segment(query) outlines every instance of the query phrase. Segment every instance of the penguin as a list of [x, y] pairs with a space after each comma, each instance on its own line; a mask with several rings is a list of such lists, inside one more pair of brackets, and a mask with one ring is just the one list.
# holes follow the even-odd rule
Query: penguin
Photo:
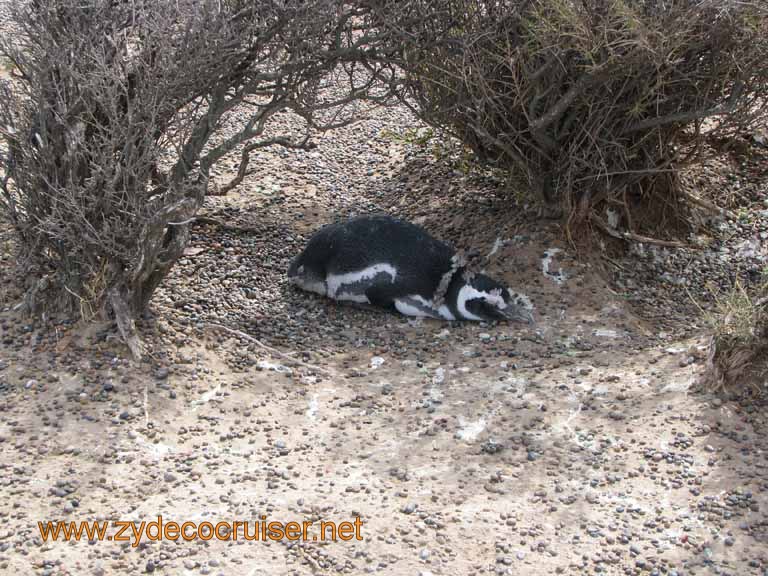
[[468, 270], [463, 259], [452, 247], [433, 237], [420, 226], [387, 215], [366, 215], [324, 226], [312, 236], [303, 251], [291, 261], [287, 274], [289, 282], [300, 288], [335, 300], [397, 311], [403, 315], [448, 320], [492, 321], [505, 320], [533, 323], [533, 306], [527, 297], [512, 291], [485, 275]]

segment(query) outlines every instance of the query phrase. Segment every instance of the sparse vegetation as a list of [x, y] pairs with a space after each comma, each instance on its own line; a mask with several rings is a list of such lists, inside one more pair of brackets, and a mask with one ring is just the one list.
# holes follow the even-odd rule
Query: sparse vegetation
[[709, 370], [706, 376], [707, 382], [716, 390], [746, 384], [757, 386], [764, 385], [768, 378], [768, 268], [763, 273], [763, 279], [754, 294], [750, 294], [742, 283], [737, 280], [729, 293], [721, 296], [715, 295], [715, 310], [704, 315], [712, 331], [709, 355]]
[[[335, 0], [256, 2], [248, 0], [141, 0], [125, 4], [109, 0], [42, 0], [14, 3], [19, 37], [0, 39], [0, 53], [14, 64], [13, 80], [0, 85], [0, 134], [7, 144], [7, 154], [0, 157], [0, 209], [14, 227], [22, 251], [19, 260], [29, 283], [25, 298], [29, 311], [75, 311], [84, 318], [113, 314], [136, 357], [142, 348], [134, 333], [133, 321], [144, 311], [156, 288], [185, 249], [191, 224], [207, 193], [212, 167], [228, 154], [239, 154], [240, 166], [233, 180], [218, 192], [227, 192], [247, 175], [250, 155], [263, 147], [310, 148], [312, 134], [349, 123], [354, 117], [353, 103], [363, 98], [385, 99], [392, 69], [374, 58], [378, 39], [372, 32], [368, 9]], [[282, 111], [298, 115], [305, 125], [300, 133], [267, 133], [272, 117]], [[223, 134], [221, 129], [236, 113], [245, 115], [236, 132]]]
[[400, 47], [401, 66], [407, 71], [409, 95], [419, 115], [430, 124], [447, 129], [472, 148], [480, 160], [506, 169], [553, 212], [565, 212], [572, 230], [590, 222], [605, 230], [604, 212], [610, 208], [619, 213], [623, 230], [658, 229], [683, 214], [685, 205], [704, 205], [678, 187], [677, 169], [703, 158], [702, 138], [727, 139], [747, 132], [768, 119], [768, 8], [763, 1], [729, 2], [701, 2], [554, 0], [488, 2], [483, 0], [410, 1], [404, 9], [394, 11], [390, 23]]
[[[643, 242], [642, 201], [677, 214], [676, 197], [626, 184], [626, 199], [585, 180], [573, 193], [622, 240], [566, 245], [562, 223], [537, 219], [529, 195], [514, 203], [508, 194], [529, 190], [526, 170], [514, 170], [490, 148], [484, 165], [465, 142], [416, 120], [406, 105], [356, 107], [361, 97], [385, 97], [396, 86], [368, 87], [365, 79], [417, 82], [415, 75], [390, 75], [387, 50], [410, 57], [385, 37], [366, 5], [314, 0], [0, 0], [0, 34], [7, 29], [9, 2], [54, 10], [39, 16], [57, 37], [19, 34], [22, 67], [0, 73], [13, 97], [0, 99], [0, 245], [0, 502], [0, 574], [123, 576], [220, 573], [228, 576], [366, 574], [663, 575], [768, 575], [768, 404], [767, 365], [768, 260], [768, 148], [755, 140], [727, 139], [717, 157], [681, 173], [683, 189], [730, 211], [724, 219], [691, 213], [700, 226], [657, 246]], [[467, 257], [467, 275], [477, 269], [531, 298], [536, 323], [438, 321], [343, 304], [292, 287], [285, 273], [317, 229], [329, 223], [381, 211], [420, 225]], [[441, 273], [410, 241], [392, 267], [357, 257], [316, 289], [361, 301], [367, 276], [385, 286]], [[149, 312], [137, 326], [146, 353], [134, 362], [114, 326], [114, 315], [131, 321], [150, 297]], [[273, 521], [304, 526], [309, 538], [248, 542], [258, 527]], [[362, 540], [321, 539], [319, 523], [362, 520]], [[424, 279], [401, 305], [434, 307], [441, 298]], [[106, 531], [107, 538], [52, 538], [49, 524]], [[398, 21], [398, 11], [419, 6], [422, 0], [394, 1], [390, 32], [441, 24]], [[453, 291], [445, 305], [474, 308], [475, 290]], [[589, 171], [564, 149], [554, 169]], [[176, 538], [171, 527], [197, 522], [199, 537]], [[360, 112], [354, 124], [310, 140], [314, 131], [348, 121]], [[27, 310], [71, 312], [30, 317], [23, 315], [25, 273]], [[410, 279], [397, 261], [423, 262]], [[531, 9], [551, 0], [521, 0], [508, 6]], [[656, 0], [623, 0], [630, 7], [662, 5]], [[130, 538], [114, 519], [136, 520]], [[708, 368], [715, 375], [709, 387], [695, 384]], [[583, 6], [620, 6], [620, 0], [595, 0]], [[555, 76], [542, 104], [563, 87]], [[712, 365], [707, 367], [706, 347], [713, 330]], [[222, 533], [217, 521], [244, 520]], [[667, 7], [695, 6], [687, 0], [670, 0]], [[624, 230], [637, 230], [624, 251]], [[371, 252], [388, 251], [377, 236]], [[72, 54], [52, 47], [78, 43]], [[703, 0], [728, 9], [737, 2]], [[312, 17], [303, 8], [328, 9]], [[438, 10], [443, 0], [422, 4]]]

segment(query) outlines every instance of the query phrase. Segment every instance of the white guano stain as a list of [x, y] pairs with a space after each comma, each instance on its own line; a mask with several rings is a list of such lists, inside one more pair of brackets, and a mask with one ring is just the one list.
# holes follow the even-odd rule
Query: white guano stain
[[475, 421], [468, 421], [459, 415], [458, 421], [461, 428], [459, 430], [456, 434], [457, 437], [463, 441], [470, 443], [476, 440], [479, 435], [486, 429], [487, 423], [486, 418], [481, 418]]
[[562, 268], [556, 273], [549, 272], [554, 256], [563, 251], [558, 248], [553, 248], [545, 251], [542, 261], [542, 271], [544, 276], [559, 285], [561, 285], [566, 281], [567, 277]]

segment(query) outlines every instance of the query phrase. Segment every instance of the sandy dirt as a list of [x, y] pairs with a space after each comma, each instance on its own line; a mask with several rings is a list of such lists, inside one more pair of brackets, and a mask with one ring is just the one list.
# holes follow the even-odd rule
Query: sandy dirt
[[[160, 290], [141, 329], [151, 354], [142, 364], [131, 362], [112, 325], [33, 321], [13, 311], [22, 296], [13, 268], [15, 249], [6, 226], [0, 237], [0, 575], [268, 575], [373, 574], [406, 576], [491, 574], [768, 575], [768, 413], [764, 404], [704, 392], [696, 385], [705, 365], [706, 334], [701, 320], [674, 276], [664, 303], [635, 306], [633, 286], [613, 284], [604, 261], [573, 252], [558, 225], [487, 191], [498, 183], [457, 173], [433, 160], [414, 161], [404, 145], [382, 136], [384, 124], [402, 128], [403, 116], [351, 126], [307, 153], [266, 150], [253, 164], [256, 173], [225, 198], [207, 198], [205, 215], [237, 229], [206, 222], [197, 226], [187, 253]], [[290, 288], [285, 280], [285, 267], [317, 226], [352, 213], [383, 210], [406, 217], [467, 251], [479, 268], [532, 297], [538, 322], [532, 326], [422, 321], [346, 307]], [[113, 541], [43, 542], [38, 521], [154, 521], [160, 514], [166, 522], [362, 520], [362, 542], [143, 541], [139, 546]], [[210, 328], [214, 322], [246, 333], [283, 353], [274, 355], [244, 338]], [[216, 177], [223, 182], [233, 173], [226, 165]], [[612, 262], [627, 273], [634, 264]]]
[[[186, 323], [184, 307], [157, 306], [162, 313], [144, 328], [155, 357], [144, 365], [133, 365], [109, 324], [41, 330], [6, 309], [0, 322], [0, 574], [366, 574], [763, 574], [768, 566], [766, 412], [692, 390], [703, 367], [703, 338], [678, 340], [633, 315], [594, 266], [553, 250], [551, 225], [535, 223], [493, 256], [492, 273], [527, 290], [537, 306], [536, 326], [441, 323], [361, 311], [298, 293], [290, 296], [306, 306], [292, 314], [329, 314], [337, 323], [333, 336], [303, 343], [304, 356], [286, 345], [277, 347], [322, 368], [327, 375], [263, 351], [244, 340]], [[38, 520], [154, 520], [160, 514], [166, 521], [349, 520], [359, 516], [363, 522], [361, 542], [145, 542], [137, 547], [115, 542], [41, 542]], [[217, 244], [202, 234], [190, 248], [190, 262], [182, 265], [177, 282], [196, 255]], [[316, 226], [311, 220], [295, 224], [297, 238]], [[322, 203], [322, 197], [302, 195], [299, 203]], [[315, 316], [311, 327], [322, 336], [323, 318]], [[248, 205], [247, 190], [229, 201]]]

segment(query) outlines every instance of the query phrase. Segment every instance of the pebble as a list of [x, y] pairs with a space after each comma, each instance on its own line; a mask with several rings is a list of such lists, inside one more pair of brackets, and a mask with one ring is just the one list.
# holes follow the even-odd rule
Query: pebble
[[401, 512], [409, 515], [413, 513], [416, 509], [417, 508], [417, 504], [413, 503], [408, 503], [401, 508]]
[[[166, 321], [168, 344], [194, 347], [198, 331], [211, 321], [237, 327], [282, 350], [298, 351], [296, 358], [321, 366], [347, 353], [354, 384], [339, 378], [298, 379], [312, 371], [281, 369], [273, 357], [254, 378], [249, 368], [269, 355], [256, 348], [212, 339], [210, 353], [224, 356], [227, 365], [213, 367], [196, 351], [172, 363], [157, 346], [157, 366], [112, 364], [112, 358], [64, 349], [57, 355], [57, 374], [70, 367], [80, 381], [77, 388], [46, 391], [38, 416], [23, 418], [28, 401], [8, 407], [20, 382], [36, 393], [48, 379], [0, 361], [0, 409], [3, 449], [17, 458], [1, 481], [15, 496], [45, 503], [54, 511], [82, 514], [111, 505], [117, 511], [170, 494], [176, 508], [194, 502], [193, 509], [311, 515], [338, 514], [342, 503], [374, 515], [399, 508], [401, 513], [372, 545], [356, 549], [335, 546], [270, 548], [269, 555], [301, 572], [300, 559], [311, 552], [322, 573], [433, 573], [399, 566], [395, 559], [415, 550], [441, 574], [454, 573], [451, 561], [466, 561], [465, 572], [512, 574], [515, 557], [519, 574], [550, 569], [557, 573], [677, 574], [665, 557], [700, 555], [702, 543], [722, 537], [730, 564], [716, 568], [734, 574], [748, 573], [743, 559], [760, 544], [749, 530], [763, 519], [762, 460], [761, 412], [736, 411], [736, 401], [714, 414], [724, 401], [704, 395], [659, 390], [673, 376], [696, 374], [700, 368], [686, 346], [671, 355], [660, 353], [662, 346], [679, 346], [675, 329], [643, 337], [631, 316], [604, 311], [609, 292], [568, 260], [569, 283], [558, 289], [530, 283], [545, 313], [537, 335], [513, 326], [431, 322], [409, 324], [398, 317], [346, 309], [288, 289], [283, 279], [286, 263], [305, 240], [310, 228], [353, 211], [398, 208], [404, 216], [420, 217], [449, 241], [466, 246], [482, 237], [482, 232], [461, 230], [478, 215], [500, 209], [496, 195], [480, 193], [492, 177], [466, 176], [429, 162], [427, 170], [414, 171], [413, 157], [395, 161], [412, 172], [383, 177], [378, 168], [346, 169], [351, 154], [363, 164], [376, 155], [341, 138], [337, 157], [290, 152], [291, 163], [314, 186], [307, 199], [292, 199], [273, 192], [288, 188], [299, 173], [270, 162], [283, 157], [269, 148], [257, 159], [262, 191], [244, 185], [242, 199], [206, 198], [206, 210], [239, 224], [258, 225], [248, 234], [192, 227], [192, 248], [201, 251], [186, 257], [160, 289], [152, 308]], [[662, 251], [648, 246], [623, 280], [633, 311], [649, 309], [664, 322], [686, 317], [670, 306], [700, 297], [705, 264], [717, 266], [713, 279], [746, 263], [747, 253], [731, 242], [723, 263], [706, 255], [690, 264], [691, 251]], [[116, 574], [185, 570], [206, 575], [217, 571], [221, 561], [204, 557], [214, 548], [154, 545], [114, 556], [90, 547], [77, 571], [104, 575], [101, 560]], [[472, 526], [483, 526], [503, 540], [493, 571], [446, 524], [464, 525], [471, 516]], [[459, 412], [472, 421], [488, 417], [482, 445], [449, 446]], [[524, 272], [530, 263], [526, 263], [525, 244], [539, 242], [539, 228], [499, 251], [499, 262]], [[83, 479], [83, 486], [56, 485], [51, 493], [28, 479], [49, 475], [48, 453], [62, 459], [60, 480]], [[0, 533], [0, 554], [19, 549], [36, 556], [33, 546], [11, 536], [24, 508], [9, 513], [8, 536]], [[565, 506], [578, 507], [582, 497], [591, 504], [583, 528], [560, 520]], [[104, 432], [97, 442], [65, 452], [69, 424], [90, 443], [94, 428]], [[121, 484], [106, 472], [114, 465], [129, 466], [136, 483]], [[442, 191], [445, 215], [418, 190], [421, 186]], [[396, 442], [396, 471], [376, 477]], [[2, 327], [0, 354], [10, 353], [17, 339]], [[83, 459], [102, 470], [87, 487]], [[191, 404], [202, 393], [222, 384], [206, 404]], [[630, 352], [637, 355], [637, 365], [613, 366]], [[375, 142], [377, 131], [363, 124], [359, 136]], [[444, 400], [423, 408], [435, 386]], [[517, 223], [491, 233], [512, 237]], [[318, 407], [313, 421], [305, 413], [313, 397]], [[742, 496], [730, 490], [735, 480], [745, 485]], [[465, 189], [473, 201], [452, 202]], [[295, 226], [298, 201], [306, 220]], [[668, 534], [683, 534], [687, 540], [667, 542]], [[749, 519], [737, 538], [726, 535]], [[381, 155], [401, 151], [387, 142]], [[240, 199], [250, 203], [246, 209], [235, 210]], [[445, 377], [432, 380], [439, 364]], [[291, 443], [291, 454], [274, 458]], [[276, 173], [280, 183], [261, 181]], [[145, 407], [141, 391], [150, 383]], [[556, 553], [564, 565], [549, 564]], [[37, 572], [58, 571], [51, 564]], [[580, 280], [588, 290], [576, 292]]]

